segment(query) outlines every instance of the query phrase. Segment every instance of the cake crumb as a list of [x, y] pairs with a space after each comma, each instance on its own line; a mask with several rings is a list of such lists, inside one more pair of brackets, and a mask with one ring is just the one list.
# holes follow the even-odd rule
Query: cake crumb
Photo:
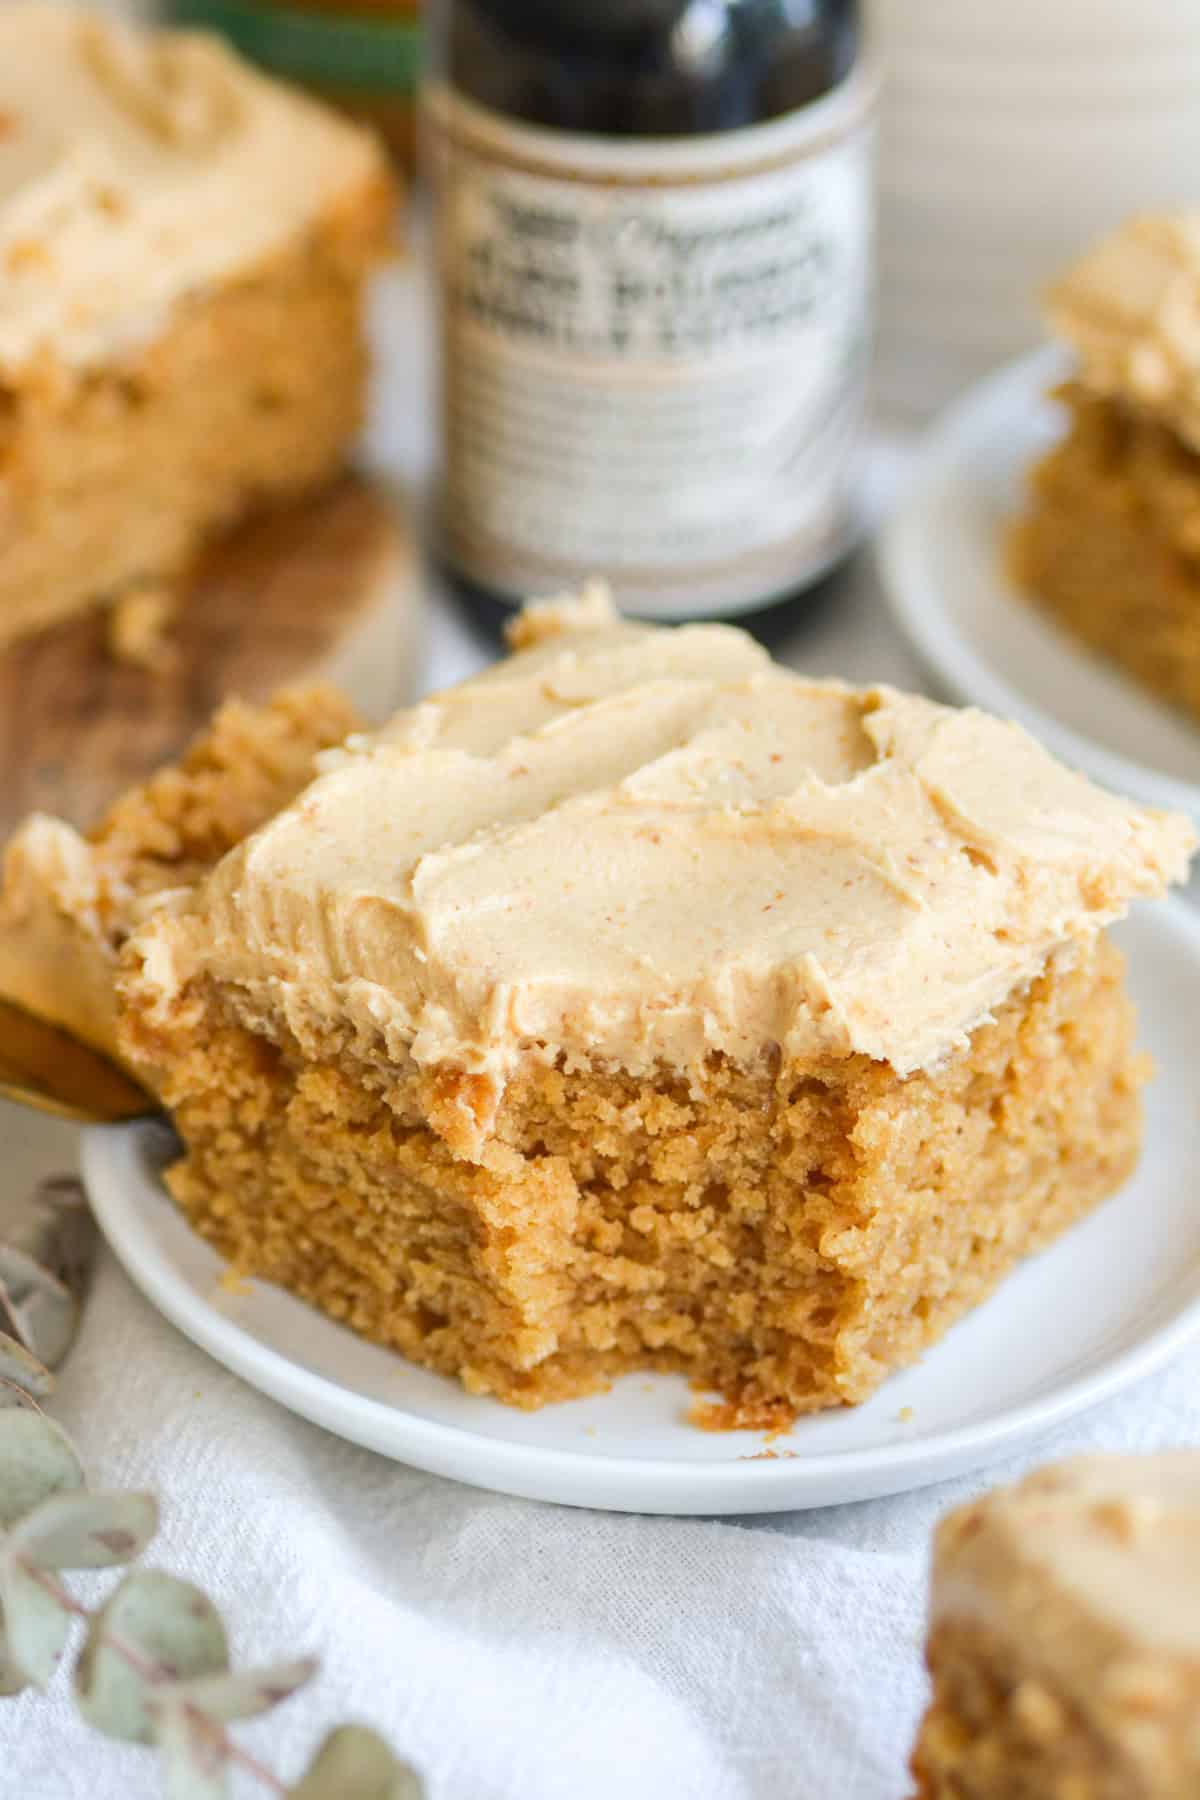
[[700, 1429], [711, 1432], [742, 1430], [762, 1431], [773, 1437], [788, 1431], [795, 1422], [797, 1414], [793, 1406], [778, 1397], [744, 1397], [720, 1401], [698, 1401], [688, 1410], [688, 1421]]
[[136, 584], [124, 591], [111, 607], [108, 617], [108, 649], [113, 661], [159, 675], [169, 673], [178, 663], [179, 648], [169, 635], [179, 608], [178, 594], [164, 584], [144, 582]]

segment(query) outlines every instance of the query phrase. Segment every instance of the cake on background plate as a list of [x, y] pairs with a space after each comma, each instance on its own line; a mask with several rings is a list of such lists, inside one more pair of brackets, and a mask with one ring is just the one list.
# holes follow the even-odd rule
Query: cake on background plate
[[277, 1281], [367, 1336], [512, 1404], [529, 1407], [595, 1390], [628, 1369], [675, 1368], [724, 1397], [721, 1423], [782, 1423], [798, 1412], [863, 1400], [1035, 1251], [1120, 1185], [1138, 1155], [1142, 1068], [1119, 956], [1103, 933], [1133, 899], [1183, 875], [1193, 838], [1186, 821], [1116, 800], [1057, 764], [1016, 727], [881, 688], [861, 691], [782, 670], [744, 633], [711, 624], [668, 631], [621, 621], [597, 594], [525, 612], [510, 659], [323, 757], [317, 779], [198, 882], [161, 898], [122, 951], [122, 1050], [172, 1110], [187, 1152], [167, 1178], [187, 1217], [239, 1270]]
[[1200, 1790], [1200, 1452], [1182, 1451], [1143, 1456], [1086, 1456], [1044, 1470], [955, 1511], [938, 1528], [934, 1550], [928, 1646], [934, 1698], [921, 1727], [913, 1761], [920, 1800], [1192, 1800]]
[[351, 705], [332, 687], [310, 686], [284, 692], [260, 707], [233, 700], [221, 708], [180, 759], [121, 797], [85, 836], [61, 819], [35, 814], [11, 838], [0, 861], [0, 994], [111, 1055], [116, 1055], [115, 977], [118, 952], [145, 909], [167, 894], [191, 886], [230, 849], [292, 799], [312, 778], [316, 753], [339, 742], [360, 723]]
[[1031, 472], [1027, 507], [1011, 538], [1011, 567], [1018, 584], [1060, 624], [1165, 699], [1200, 721], [1200, 213], [1136, 218], [1098, 245], [1064, 276], [1048, 297], [1051, 326], [1076, 355], [1076, 375], [1055, 394], [1068, 412], [1068, 432]]
[[340, 468], [361, 421], [365, 387], [363, 284], [390, 244], [393, 189], [383, 154], [373, 137], [306, 98], [261, 76], [216, 40], [200, 34], [140, 31], [84, 11], [48, 5], [0, 6], [0, 643], [183, 570], [204, 540], [251, 510], [317, 488]]

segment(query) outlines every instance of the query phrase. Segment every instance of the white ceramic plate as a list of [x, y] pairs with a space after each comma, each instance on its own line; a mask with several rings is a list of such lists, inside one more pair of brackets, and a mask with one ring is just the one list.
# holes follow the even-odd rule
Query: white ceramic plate
[[906, 493], [880, 538], [879, 557], [884, 586], [899, 621], [921, 655], [955, 698], [1020, 721], [1060, 757], [1105, 784], [1149, 803], [1186, 810], [1200, 822], [1200, 729], [1173, 713], [1051, 623], [1015, 591], [1002, 566], [1004, 527], [1020, 507], [1025, 470], [1062, 430], [1062, 418], [1045, 393], [1066, 367], [1053, 348], [1008, 365], [957, 402], [922, 440]]
[[1147, 1045], [1160, 1070], [1149, 1093], [1146, 1151], [1135, 1179], [1055, 1247], [1025, 1266], [917, 1366], [893, 1379], [867, 1406], [804, 1420], [771, 1445], [775, 1458], [753, 1460], [765, 1446], [760, 1433], [708, 1434], [686, 1424], [687, 1389], [680, 1378], [628, 1376], [606, 1395], [523, 1415], [481, 1398], [360, 1340], [277, 1289], [256, 1282], [237, 1295], [220, 1290], [221, 1264], [178, 1215], [157, 1177], [153, 1128], [96, 1128], [84, 1135], [83, 1166], [88, 1192], [109, 1242], [143, 1292], [193, 1341], [283, 1405], [351, 1440], [435, 1473], [522, 1496], [618, 1510], [706, 1514], [763, 1512], [812, 1507], [901, 1491], [987, 1463], [1149, 1372], [1200, 1329], [1200, 1120], [1195, 1071], [1195, 1021], [1200, 1015], [1200, 921], [1178, 904], [1141, 911], [1120, 929]]

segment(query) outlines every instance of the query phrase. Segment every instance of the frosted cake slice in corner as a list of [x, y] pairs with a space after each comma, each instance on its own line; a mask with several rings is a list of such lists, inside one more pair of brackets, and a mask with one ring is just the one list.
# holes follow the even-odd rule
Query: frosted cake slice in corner
[[919, 1733], [913, 1764], [920, 1800], [1193, 1800], [1200, 1780], [1200, 1452], [1082, 1457], [1044, 1470], [956, 1511], [941, 1524], [935, 1541], [928, 1646], [934, 1696]]
[[1200, 722], [1200, 217], [1199, 213], [1136, 217], [1090, 250], [1051, 290], [1048, 306], [1050, 326], [1075, 355], [1075, 374], [1056, 394], [1068, 414], [1065, 436], [1031, 470], [1026, 505], [1010, 539], [1010, 567], [1019, 586], [1066, 630], [1153, 692]]

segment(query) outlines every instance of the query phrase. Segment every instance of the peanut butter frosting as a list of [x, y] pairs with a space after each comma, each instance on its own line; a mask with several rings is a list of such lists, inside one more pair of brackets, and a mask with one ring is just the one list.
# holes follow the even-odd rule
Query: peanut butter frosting
[[1043, 1470], [954, 1513], [938, 1529], [930, 1610], [934, 1622], [965, 1619], [1014, 1645], [1029, 1676], [1020, 1703], [1027, 1712], [1036, 1706], [1052, 1724], [1055, 1694], [1080, 1711], [1153, 1779], [1145, 1792], [1192, 1793], [1193, 1786], [1175, 1785], [1186, 1773], [1200, 1779], [1200, 1733], [1195, 1729], [1200, 1700], [1200, 1451], [1081, 1457]]
[[1200, 214], [1136, 217], [1096, 245], [1052, 288], [1047, 298], [1051, 327], [1073, 347], [1079, 359], [1081, 381], [1094, 391], [1117, 398], [1161, 421], [1191, 447], [1200, 450]]
[[314, 1021], [347, 1023], [396, 1057], [502, 1079], [523, 1055], [599, 1060], [638, 1073], [663, 1064], [694, 1071], [715, 1051], [744, 1062], [777, 1045], [788, 1060], [862, 1052], [906, 1073], [941, 1060], [1062, 945], [1088, 936], [1183, 872], [1194, 838], [1186, 820], [1119, 801], [1056, 763], [1018, 727], [884, 688], [860, 690], [783, 670], [745, 633], [715, 624], [663, 629], [620, 621], [596, 591], [577, 607], [554, 605], [525, 614], [514, 656], [322, 758], [323, 772], [295, 803], [227, 856], [204, 885], [145, 924], [130, 945], [143, 1000], [170, 1008], [197, 976], [233, 985], [252, 1014], [282, 1014], [303, 1040]]
[[302, 96], [257, 74], [214, 37], [186, 32], [146, 32], [81, 11], [49, 5], [0, 6], [0, 373], [13, 374], [41, 351], [74, 366], [102, 361], [158, 334], [171, 308], [189, 295], [257, 265], [344, 196], [382, 174], [382, 155], [369, 135]]

